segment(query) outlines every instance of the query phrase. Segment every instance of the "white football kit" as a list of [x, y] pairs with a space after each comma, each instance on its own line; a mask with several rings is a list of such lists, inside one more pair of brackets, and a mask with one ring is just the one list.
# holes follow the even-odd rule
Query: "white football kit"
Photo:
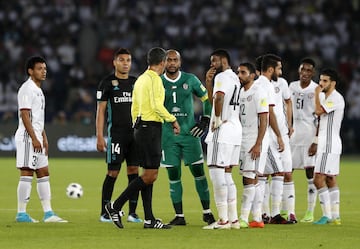
[[312, 80], [306, 88], [302, 88], [299, 80], [290, 83], [289, 87], [290, 91], [293, 109], [293, 127], [294, 131], [290, 139], [290, 144], [292, 153], [293, 169], [303, 169], [309, 167], [315, 167], [315, 162], [316, 156], [308, 156], [308, 150], [316, 134], [317, 122], [317, 117], [314, 112], [315, 110], [315, 88], [319, 85]]
[[[288, 133], [289, 131], [284, 100], [290, 100], [290, 93], [287, 81], [283, 78], [279, 77], [277, 81], [272, 81], [275, 93], [274, 98], [275, 103], [274, 110], [278, 126], [284, 145], [284, 150], [281, 152], [278, 151], [278, 147], [277, 138], [275, 134], [271, 128], [270, 130], [270, 155], [276, 157], [280, 156], [282, 167], [283, 172], [292, 172], [292, 163], [291, 152]], [[269, 156], [267, 166], [268, 169], [265, 170], [266, 173], [274, 173], [281, 172], [280, 165], [275, 165], [275, 169], [272, 161], [270, 160], [271, 156]], [[274, 167], [268, 167], [272, 165]]]
[[25, 128], [23, 121], [20, 115], [20, 110], [25, 109], [30, 110], [31, 116], [30, 116], [33, 129], [37, 138], [43, 146], [43, 139], [42, 132], [44, 131], [45, 113], [45, 98], [41, 88], [36, 85], [34, 81], [32, 81], [30, 77], [26, 82], [23, 83], [18, 92], [18, 115], [19, 121], [18, 128], [15, 134], [16, 152], [16, 166], [19, 168], [23, 167], [27, 167], [33, 169], [37, 169], [43, 167], [48, 166], [48, 156], [43, 152], [39, 153], [35, 153], [32, 143], [32, 140], [29, 135]]
[[210, 128], [205, 141], [208, 145], [207, 154], [207, 161], [208, 165], [216, 165], [221, 167], [225, 167], [231, 165], [238, 165], [239, 159], [241, 140], [242, 142], [242, 127], [239, 118], [240, 108], [239, 101], [240, 83], [238, 77], [231, 69], [228, 69], [215, 76], [213, 93], [222, 92], [224, 93], [224, 102], [221, 114], [221, 119], [223, 122], [220, 127], [213, 132], [211, 130], [211, 126], [215, 118], [215, 111], [213, 106], [212, 110], [210, 124]]
[[[267, 99], [268, 94], [261, 88], [259, 84], [254, 84], [246, 91], [243, 87], [240, 92], [240, 119], [242, 127], [242, 139], [240, 157], [240, 168], [243, 175], [250, 178], [255, 178], [256, 174], [263, 174], [265, 165], [267, 150], [267, 146], [262, 146], [261, 156], [254, 161], [251, 157], [251, 153], [248, 152], [255, 144], [258, 136], [259, 124], [259, 114], [264, 113], [268, 113], [269, 109], [269, 105]], [[247, 172], [253, 172], [251, 173], [245, 173]]]
[[344, 114], [345, 103], [342, 95], [338, 91], [334, 90], [326, 99], [324, 93], [320, 93], [320, 103], [322, 107], [326, 113], [320, 115], [318, 139], [317, 158], [316, 157], [315, 173], [320, 173], [328, 175], [339, 175], [339, 167], [340, 155], [342, 152], [342, 143], [340, 135], [340, 130], [342, 121]]
[[[263, 91], [267, 93], [267, 97], [268, 107], [272, 106], [272, 108], [275, 104], [275, 93], [274, 88], [272, 84], [265, 76], [261, 75], [260, 75], [256, 81], [255, 79], [254, 85], [258, 85]], [[265, 172], [265, 166], [267, 162], [270, 140], [270, 131], [271, 129], [269, 124], [268, 127], [264, 136], [262, 144], [262, 150], [267, 152], [265, 153], [261, 153], [260, 155], [258, 168], [260, 169], [264, 169]], [[280, 164], [281, 162], [279, 157], [274, 159], [275, 163], [276, 164]]]

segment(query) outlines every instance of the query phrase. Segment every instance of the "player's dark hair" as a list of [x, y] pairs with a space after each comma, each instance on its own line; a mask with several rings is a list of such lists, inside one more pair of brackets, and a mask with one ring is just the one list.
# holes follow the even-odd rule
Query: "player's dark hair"
[[263, 56], [262, 55], [258, 56], [255, 60], [255, 66], [256, 70], [257, 70], [261, 72], [261, 68]]
[[336, 70], [331, 68], [324, 68], [326, 69], [322, 69], [320, 75], [324, 75], [329, 76], [329, 77], [331, 81], [335, 81], [337, 84], [339, 81], [339, 76]]
[[115, 60], [118, 56], [118, 55], [122, 54], [126, 54], [131, 55], [130, 51], [128, 49], [124, 48], [119, 48], [114, 54], [114, 58]]
[[212, 52], [210, 56], [218, 56], [222, 58], [226, 58], [229, 65], [230, 65], [231, 62], [229, 53], [224, 49], [216, 49], [216, 50]]
[[280, 62], [281, 62], [281, 58], [279, 56], [272, 54], [267, 54], [263, 56], [262, 55], [261, 71], [265, 72], [267, 69], [271, 67], [275, 69], [279, 61]]
[[247, 62], [243, 62], [245, 63], [242, 63], [238, 66], [243, 66], [247, 68], [249, 70], [250, 74], [256, 74], [256, 69], [254, 65], [254, 64]]
[[316, 65], [316, 64], [314, 60], [312, 58], [306, 57], [307, 58], [303, 58], [300, 62], [300, 66], [302, 64], [308, 64], [313, 66], [314, 69]]
[[147, 54], [147, 62], [149, 66], [153, 65], [157, 65], [164, 61], [165, 61], [166, 55], [166, 51], [162, 48], [158, 47], [154, 47], [149, 50]]
[[35, 65], [35, 64], [40, 63], [46, 63], [45, 59], [39, 56], [31, 56], [33, 57], [29, 57], [26, 62], [25, 69], [26, 74], [29, 75], [28, 69], [34, 69]]

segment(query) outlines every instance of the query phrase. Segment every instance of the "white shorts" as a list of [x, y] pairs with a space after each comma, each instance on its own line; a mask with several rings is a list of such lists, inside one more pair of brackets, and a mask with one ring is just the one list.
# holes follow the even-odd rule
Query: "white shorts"
[[48, 165], [48, 157], [44, 152], [40, 153], [36, 153], [35, 154], [34, 149], [30, 138], [29, 140], [25, 142], [22, 140], [17, 140], [15, 141], [16, 145], [16, 167], [18, 168], [22, 168], [24, 167], [29, 168], [34, 170], [49, 166]]
[[308, 151], [310, 146], [298, 145], [293, 145], [291, 148], [292, 155], [292, 159], [293, 169], [303, 169], [310, 168], [315, 166], [316, 156], [310, 156], [308, 155]]
[[263, 152], [260, 153], [260, 157], [255, 160], [254, 161], [251, 157], [251, 153], [250, 153], [246, 151], [241, 151], [240, 154], [240, 173], [244, 176], [248, 178], [255, 179], [256, 174], [257, 175], [262, 175], [264, 172], [266, 161], [266, 157], [267, 153], [263, 153]]
[[272, 174], [277, 173], [284, 172], [282, 163], [281, 158], [280, 152], [278, 150], [278, 146], [277, 141], [275, 141], [272, 139], [270, 139], [269, 148], [267, 154], [266, 166], [264, 172], [264, 174]]
[[339, 174], [340, 162], [340, 154], [326, 153], [319, 153], [316, 158], [316, 161], [314, 173], [319, 173], [331, 176], [335, 176]]
[[283, 168], [283, 172], [289, 173], [292, 172], [293, 169], [292, 164], [292, 160], [291, 149], [288, 135], [287, 135], [282, 136], [282, 137], [284, 144], [284, 151], [280, 152], [280, 155]]
[[239, 164], [240, 152], [240, 145], [234, 145], [221, 143], [217, 143], [209, 142], [207, 146], [207, 164], [210, 165], [215, 165], [221, 167], [227, 167], [233, 165], [237, 165]]

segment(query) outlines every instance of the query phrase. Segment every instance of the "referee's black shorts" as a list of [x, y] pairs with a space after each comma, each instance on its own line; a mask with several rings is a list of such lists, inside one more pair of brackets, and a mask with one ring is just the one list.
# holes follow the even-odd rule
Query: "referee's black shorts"
[[145, 169], [158, 169], [160, 165], [161, 155], [161, 141], [162, 127], [162, 123], [158, 122], [150, 121], [141, 121], [139, 128], [135, 128], [134, 135], [140, 157], [140, 165]]

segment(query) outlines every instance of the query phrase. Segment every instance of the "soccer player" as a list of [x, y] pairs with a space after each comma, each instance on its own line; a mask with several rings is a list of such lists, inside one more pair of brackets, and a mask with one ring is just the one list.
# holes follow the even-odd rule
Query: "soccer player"
[[307, 210], [304, 217], [299, 222], [313, 222], [314, 218], [314, 210], [316, 203], [317, 191], [313, 181], [313, 175], [315, 164], [315, 156], [317, 148], [316, 137], [318, 119], [316, 115], [314, 115], [315, 107], [315, 88], [317, 87], [317, 83], [312, 80], [315, 73], [315, 61], [310, 58], [305, 58], [301, 60], [299, 68], [299, 80], [290, 83], [289, 88], [291, 94], [293, 114], [293, 124], [294, 132], [290, 138], [290, 142], [292, 154], [292, 163], [294, 169], [305, 169], [306, 176], [308, 184], [307, 187]]
[[[241, 210], [240, 219], [240, 227], [243, 228], [251, 227], [256, 228], [264, 228], [264, 223], [262, 220], [261, 206], [262, 202], [257, 199], [256, 204], [254, 201], [256, 195], [261, 195], [258, 183], [257, 175], [264, 173], [265, 164], [268, 146], [264, 145], [263, 141], [268, 125], [268, 116], [269, 106], [267, 100], [267, 93], [258, 85], [254, 85], [254, 79], [256, 76], [255, 66], [250, 63], [241, 63], [238, 68], [238, 76], [243, 87], [240, 92], [240, 119], [242, 126], [242, 139], [240, 155], [240, 168], [243, 179], [243, 189]], [[253, 209], [253, 221], [249, 222], [248, 220], [251, 209]]]
[[152, 206], [153, 184], [156, 180], [158, 175], [158, 169], [160, 165], [161, 153], [162, 122], [171, 122], [174, 134], [180, 134], [180, 127], [174, 115], [170, 114], [164, 106], [165, 93], [162, 81], [159, 75], [163, 74], [165, 67], [165, 63], [166, 53], [164, 49], [156, 47], [148, 50], [147, 57], [148, 69], [136, 80], [133, 92], [133, 100], [131, 108], [131, 114], [133, 122], [135, 128], [134, 133], [136, 145], [139, 151], [140, 164], [143, 168], [142, 175], [133, 180], [114, 202], [106, 204], [105, 208], [113, 222], [119, 228], [124, 228], [120, 218], [123, 214], [121, 209], [127, 200], [141, 189], [145, 217], [144, 224], [144, 228], [149, 229], [170, 229], [170, 225], [163, 224], [161, 220], [154, 217]]
[[37, 190], [44, 213], [43, 222], [55, 222], [66, 223], [68, 221], [61, 218], [54, 213], [51, 206], [51, 193], [49, 180], [48, 157], [48, 141], [44, 127], [45, 117], [45, 98], [40, 84], [46, 79], [47, 71], [46, 62], [42, 57], [34, 56], [28, 59], [26, 63], [26, 72], [29, 77], [21, 86], [18, 92], [18, 114], [19, 122], [17, 130], [15, 134], [16, 152], [16, 166], [20, 171], [20, 177], [17, 189], [17, 209], [16, 222], [22, 222], [35, 223], [40, 222], [33, 218], [25, 211], [30, 198], [33, 176], [35, 172], [37, 178]]
[[[209, 169], [210, 178], [213, 184], [214, 193], [214, 197], [219, 217], [218, 221], [204, 227], [204, 229], [231, 229], [229, 228], [240, 229], [237, 212], [237, 194], [236, 187], [231, 174], [231, 169], [239, 163], [240, 148], [242, 136], [242, 127], [239, 119], [240, 109], [239, 103], [240, 83], [238, 77], [232, 70], [230, 66], [230, 55], [226, 50], [218, 49], [211, 54], [211, 67], [206, 75], [214, 75], [214, 70], [217, 74], [214, 79], [214, 88], [209, 91], [212, 93], [213, 104], [209, 131], [205, 140], [208, 145], [207, 150], [207, 161]], [[211, 83], [211, 78], [207, 77], [206, 82], [207, 88], [212, 88]]]
[[[271, 81], [274, 87], [275, 91], [275, 101], [274, 112], [276, 116], [278, 125], [284, 144], [284, 150], [280, 152], [280, 156], [284, 174], [284, 184], [283, 188], [282, 201], [281, 214], [291, 222], [293, 223], [297, 223], [295, 212], [295, 189], [292, 174], [293, 169], [292, 164], [291, 149], [290, 145], [289, 138], [293, 132], [292, 123], [292, 104], [291, 97], [287, 81], [282, 77], [278, 77], [276, 81], [274, 80]], [[274, 133], [271, 135], [274, 136]]]
[[[203, 220], [211, 225], [215, 220], [210, 208], [210, 199], [208, 185], [203, 166], [203, 155], [200, 138], [204, 133], [209, 125], [211, 110], [211, 104], [209, 103], [206, 89], [195, 75], [180, 71], [181, 63], [181, 57], [179, 52], [171, 49], [167, 51], [165, 73], [161, 76], [165, 90], [165, 106], [170, 113], [177, 117], [181, 129], [181, 133], [175, 136], [172, 128], [169, 123], [164, 123], [162, 133], [162, 156], [161, 165], [167, 169], [170, 188], [170, 195], [174, 209], [176, 214], [174, 219], [169, 222], [170, 225], [186, 225], [186, 221], [184, 216], [182, 198], [183, 189], [181, 179], [181, 160], [183, 157], [185, 166], [188, 166], [191, 172], [194, 177], [196, 189], [203, 208]], [[194, 118], [193, 95], [197, 96], [203, 102], [203, 106], [204, 113], [199, 123], [196, 124]]]
[[323, 69], [320, 74], [319, 84], [315, 89], [315, 114], [320, 117], [319, 123], [317, 155], [314, 173], [315, 173], [314, 182], [317, 188], [323, 216], [313, 224], [322, 225], [332, 223], [337, 225], [341, 224], [339, 209], [340, 203], [340, 192], [337, 184], [336, 177], [339, 173], [340, 163], [340, 157], [342, 150], [342, 143], [340, 135], [340, 130], [344, 112], [345, 104], [343, 96], [336, 90], [336, 84], [339, 83], [339, 77], [337, 73], [334, 69]]
[[[282, 122], [278, 122], [278, 114], [283, 110], [282, 97], [281, 102], [279, 106], [279, 96], [276, 96], [274, 85], [269, 81], [277, 81], [282, 72], [281, 58], [272, 54], [267, 54], [262, 56], [261, 73], [255, 84], [259, 84], [266, 89], [269, 94], [269, 123], [271, 128], [269, 131], [269, 144], [268, 155], [264, 175], [267, 176], [271, 175], [272, 178], [270, 190], [271, 200], [271, 215], [270, 224], [289, 224], [289, 222], [280, 215], [280, 209], [283, 192], [284, 174], [284, 169], [281, 160], [281, 152], [283, 152], [285, 147], [283, 139], [284, 135], [284, 127], [279, 127]], [[289, 129], [285, 129], [286, 134]], [[278, 105], [277, 109], [274, 108]]]
[[[106, 161], [108, 170], [102, 186], [101, 211], [100, 218], [100, 222], [112, 222], [105, 210], [105, 206], [111, 199], [115, 183], [120, 171], [122, 162], [126, 159], [127, 167], [128, 184], [138, 177], [138, 167], [139, 163], [133, 133], [131, 114], [132, 92], [136, 77], [129, 76], [129, 72], [131, 68], [132, 57], [129, 50], [120, 47], [115, 53], [113, 59], [113, 63], [115, 71], [104, 78], [100, 83], [97, 90], [97, 99], [98, 103], [97, 107], [96, 120], [97, 150], [100, 152], [106, 151]], [[130, 222], [143, 222], [136, 213], [138, 197], [138, 192], [129, 198], [129, 214], [127, 220]], [[104, 125], [107, 116], [107, 142], [104, 138]]]

